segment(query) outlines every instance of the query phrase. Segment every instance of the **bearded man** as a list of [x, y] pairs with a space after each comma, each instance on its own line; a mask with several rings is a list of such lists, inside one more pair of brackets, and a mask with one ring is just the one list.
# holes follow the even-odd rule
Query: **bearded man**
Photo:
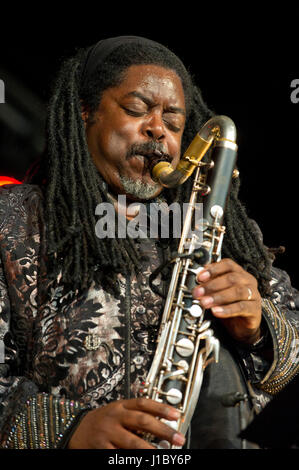
[[[177, 244], [175, 239], [98, 238], [95, 232], [97, 220], [95, 211], [98, 204], [115, 202], [119, 195], [125, 195], [129, 203], [137, 201], [147, 204], [160, 201], [184, 203], [189, 200], [191, 182], [172, 190], [165, 190], [152, 180], [149, 163], [153, 155], [162, 154], [176, 167], [182, 153], [212, 114], [182, 62], [167, 48], [151, 40], [132, 36], [105, 39], [64, 62], [54, 86], [48, 110], [46, 150], [22, 185], [2, 187], [0, 200], [1, 270], [0, 328], [6, 354], [1, 366], [1, 447], [10, 448], [153, 449], [153, 445], [143, 438], [145, 432], [179, 447], [185, 445], [185, 437], [170, 425], [180, 414], [172, 406], [138, 396], [154, 355], [163, 301], [149, 286], [149, 275], [166, 259]], [[200, 274], [193, 295], [212, 315], [219, 327], [224, 362], [218, 367], [208, 367], [202, 394], [191, 425], [190, 448], [238, 448], [243, 444], [238, 437], [238, 410], [220, 404], [219, 398], [246, 385], [254, 409], [258, 410], [298, 372], [296, 316], [298, 305], [298, 293], [291, 285], [287, 274], [273, 267], [273, 253], [264, 245], [257, 224], [249, 218], [238, 196], [240, 182], [237, 178], [232, 184], [225, 214], [226, 233], [220, 262], [207, 265]], [[225, 366], [227, 354], [235, 367]]]

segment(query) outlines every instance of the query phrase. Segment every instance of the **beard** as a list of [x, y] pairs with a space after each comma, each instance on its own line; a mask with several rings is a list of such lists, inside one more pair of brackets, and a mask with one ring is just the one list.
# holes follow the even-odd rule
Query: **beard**
[[[140, 200], [144, 200], [151, 199], [158, 195], [161, 191], [162, 187], [159, 183], [152, 181], [146, 182], [141, 179], [133, 179], [122, 174], [122, 169], [119, 167], [119, 175], [120, 181], [127, 195], [129, 195]], [[164, 150], [163, 145], [152, 141], [139, 144], [133, 144], [128, 151], [126, 155], [126, 161], [133, 157], [141, 158], [144, 163], [144, 166], [142, 174], [145, 175], [148, 171], [148, 159], [156, 153], [156, 154], [165, 156], [166, 161], [169, 157]]]
[[153, 198], [161, 188], [160, 184], [155, 182], [149, 183], [144, 182], [141, 180], [134, 180], [126, 176], [120, 175], [120, 180], [122, 184], [123, 188], [127, 194], [132, 196], [141, 200], [145, 200]]

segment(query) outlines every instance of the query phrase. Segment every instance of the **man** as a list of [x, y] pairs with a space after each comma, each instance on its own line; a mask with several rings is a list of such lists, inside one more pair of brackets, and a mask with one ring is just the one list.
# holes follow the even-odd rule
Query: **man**
[[[47, 120], [47, 148], [28, 184], [2, 189], [0, 202], [1, 226], [1, 333], [5, 346], [5, 360], [1, 366], [1, 446], [11, 448], [72, 448], [124, 449], [154, 448], [141, 435], [146, 432], [177, 446], [185, 445], [185, 438], [157, 418], [176, 420], [179, 415], [174, 407], [147, 399], [138, 398], [138, 392], [152, 362], [163, 300], [149, 288], [149, 275], [173, 249], [178, 240], [135, 240], [128, 238], [97, 238], [95, 210], [99, 203], [115, 201], [118, 195], [126, 195], [129, 201], [188, 201], [190, 182], [177, 190], [165, 191], [150, 178], [149, 162], [154, 155], [163, 154], [176, 166], [182, 152], [211, 115], [181, 61], [165, 47], [144, 38], [120, 37], [102, 41], [65, 62], [54, 86]], [[221, 262], [208, 265], [198, 278], [199, 285], [192, 293], [212, 314], [229, 338], [228, 343], [238, 354], [232, 361], [243, 365], [242, 371], [254, 392], [257, 407], [282, 388], [298, 371], [295, 292], [284, 273], [272, 268], [273, 256], [263, 244], [256, 224], [248, 218], [238, 198], [239, 181], [234, 181], [228, 203], [225, 222], [227, 229]], [[198, 407], [194, 417], [192, 447], [237, 447], [236, 427], [229, 425], [231, 437], [225, 439], [217, 430], [216, 422], [206, 433], [207, 419]], [[210, 393], [207, 386], [203, 399]]]

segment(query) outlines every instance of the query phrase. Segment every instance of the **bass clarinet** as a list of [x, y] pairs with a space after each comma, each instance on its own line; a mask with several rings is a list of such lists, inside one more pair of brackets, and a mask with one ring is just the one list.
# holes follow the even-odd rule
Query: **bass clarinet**
[[[157, 347], [152, 364], [141, 392], [142, 396], [174, 406], [181, 413], [177, 422], [162, 420], [173, 428], [186, 435], [199, 397], [205, 368], [213, 360], [218, 362], [219, 342], [210, 326], [211, 322], [206, 318], [205, 311], [198, 300], [193, 299], [191, 292], [196, 283], [196, 277], [205, 264], [221, 261], [221, 249], [225, 228], [222, 224], [225, 207], [232, 177], [237, 176], [235, 166], [237, 152], [236, 129], [232, 120], [225, 116], [214, 116], [206, 122], [191, 143], [174, 170], [168, 162], [155, 160], [152, 164], [152, 178], [165, 187], [175, 187], [183, 183], [195, 172], [191, 195], [177, 252], [172, 259], [173, 269], [157, 340]], [[204, 196], [202, 218], [199, 229], [191, 234], [191, 230], [195, 207], [199, 193]], [[148, 434], [143, 436], [157, 448], [181, 448], [164, 441], [159, 442], [154, 436]], [[207, 163], [203, 159], [209, 149], [211, 150], [211, 159]]]

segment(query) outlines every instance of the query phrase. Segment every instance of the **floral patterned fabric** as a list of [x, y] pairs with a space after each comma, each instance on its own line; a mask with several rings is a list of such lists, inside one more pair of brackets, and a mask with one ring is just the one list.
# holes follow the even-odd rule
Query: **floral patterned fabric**
[[[143, 262], [139, 274], [129, 279], [119, 275], [120, 297], [116, 299], [98, 285], [94, 284], [80, 296], [61, 285], [51, 289], [51, 299], [45, 302], [40, 299], [39, 292], [48, 287], [43, 255], [43, 245], [40, 241], [44, 231], [41, 193], [38, 187], [29, 185], [1, 187], [0, 195], [0, 339], [5, 349], [5, 356], [0, 364], [0, 446], [15, 447], [25, 440], [34, 447], [57, 447], [62, 436], [81, 412], [91, 407], [98, 407], [128, 395], [126, 384], [126, 359], [130, 359], [130, 396], [136, 396], [146, 376], [154, 354], [156, 336], [163, 307], [163, 300], [149, 288], [149, 275], [161, 262], [161, 246], [148, 239], [136, 242], [143, 255]], [[247, 351], [242, 358], [262, 404], [274, 392], [268, 384], [277, 384], [277, 377], [282, 373], [285, 381], [296, 373], [298, 368], [298, 356], [294, 350], [299, 322], [296, 312], [299, 308], [299, 294], [291, 285], [286, 273], [273, 268], [272, 296], [265, 308], [264, 315], [276, 351], [273, 363], [269, 364], [255, 351]], [[15, 436], [30, 423], [34, 423], [34, 413], [38, 411], [45, 437], [41, 444], [26, 436], [19, 440]], [[57, 400], [62, 400], [69, 420], [62, 418], [62, 411], [57, 412]], [[289, 347], [278, 344], [280, 332], [288, 336]], [[51, 423], [60, 419], [66, 423], [54, 429]], [[285, 354], [296, 359], [286, 368]], [[126, 289], [130, 287], [130, 306], [127, 305]], [[130, 336], [126, 337], [130, 321]], [[129, 350], [124, 346], [129, 339]], [[42, 409], [48, 410], [43, 416]]]

